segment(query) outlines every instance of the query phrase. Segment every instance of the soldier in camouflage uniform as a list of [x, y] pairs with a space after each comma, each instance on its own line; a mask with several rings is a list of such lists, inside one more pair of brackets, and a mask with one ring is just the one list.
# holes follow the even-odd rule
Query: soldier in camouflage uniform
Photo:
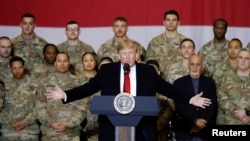
[[213, 74], [213, 78], [215, 81], [218, 88], [220, 84], [221, 83], [220, 80], [222, 80], [222, 77], [224, 73], [229, 71], [234, 70], [237, 68], [237, 57], [239, 52], [242, 47], [242, 43], [239, 39], [235, 38], [234, 38], [228, 43], [227, 52], [228, 56], [227, 59], [223, 60], [222, 62], [217, 64], [216, 67], [216, 68]]
[[181, 58], [179, 51], [180, 42], [185, 38], [187, 38], [185, 36], [179, 33], [178, 34], [177, 28], [180, 23], [180, 20], [178, 12], [174, 10], [170, 10], [165, 12], [164, 17], [164, 23], [166, 30], [165, 32], [153, 38], [149, 43], [146, 54], [146, 60], [152, 60], [150, 59], [156, 60], [158, 61], [160, 66], [161, 66], [164, 76], [166, 76], [166, 71], [165, 69], [170, 65], [177, 61], [177, 60]]
[[27, 67], [30, 71], [36, 66], [39, 64], [42, 64], [43, 61], [43, 57], [42, 50], [45, 44], [47, 44], [47, 41], [40, 37], [35, 34], [34, 30], [36, 25], [35, 22], [35, 16], [30, 13], [26, 13], [22, 15], [22, 20], [20, 24], [20, 25], [22, 29], [22, 33], [18, 36], [12, 39], [12, 42], [14, 46], [14, 55], [22, 57], [27, 64], [29, 64]]
[[249, 110], [250, 108], [250, 56], [250, 52], [244, 48], [239, 52], [239, 54], [237, 58], [237, 69], [235, 70], [229, 71], [224, 74], [219, 88], [218, 89], [218, 107], [217, 124], [219, 124], [226, 125], [224, 124], [233, 125], [239, 125], [246, 124], [250, 125], [250, 116], [246, 114], [245, 108]]
[[60, 87], [64, 90], [71, 89], [81, 84], [81, 81], [74, 75], [69, 72], [69, 67], [70, 65], [69, 60], [69, 56], [65, 53], [61, 52], [57, 54], [55, 62], [56, 69], [56, 73], [50, 74], [48, 77], [41, 80], [42, 87], [37, 97], [37, 102], [36, 107], [38, 118], [41, 123], [40, 128], [42, 132], [42, 136], [41, 141], [80, 141], [80, 132], [81, 128], [80, 125], [86, 116], [86, 106], [89, 100], [88, 98], [75, 101], [71, 103], [63, 104], [62, 101], [53, 101], [49, 99], [44, 95], [48, 89], [53, 89], [56, 87]]
[[16, 141], [38, 141], [40, 132], [39, 127], [36, 116], [35, 105], [35, 96], [38, 91], [39, 83], [35, 80], [30, 79], [29, 75], [25, 75], [24, 66], [24, 60], [19, 57], [13, 57], [10, 61], [10, 66], [13, 77], [5, 82], [5, 92], [6, 92], [5, 96], [4, 103], [0, 116], [0, 121], [2, 126], [1, 130], [3, 138], [7, 140]]
[[[84, 70], [82, 74], [80, 76], [82, 82], [84, 82], [81, 84], [87, 83], [91, 78], [95, 76], [98, 70], [98, 58], [96, 53], [92, 52], [87, 52], [83, 54], [82, 59], [82, 65]], [[87, 113], [86, 122], [87, 120], [86, 125], [81, 125], [84, 127], [83, 130], [86, 134], [86, 137], [88, 141], [97, 141], [98, 139], [98, 115], [94, 114], [91, 113], [89, 109], [91, 100], [88, 103]], [[92, 95], [88, 98], [92, 99], [93, 96], [100, 95], [100, 92], [98, 92], [93, 95]]]
[[13, 46], [9, 37], [5, 36], [1, 36], [3, 37], [0, 37], [0, 80], [4, 81], [5, 80], [11, 78], [12, 78], [12, 73], [10, 72], [9, 61], [12, 58], [13, 54]]
[[41, 64], [35, 67], [31, 73], [32, 77], [37, 78], [42, 77], [46, 77], [51, 73], [55, 73], [56, 71], [55, 65], [54, 64], [55, 58], [57, 53], [59, 52], [57, 47], [55, 46], [57, 45], [51, 44], [46, 44], [43, 49], [44, 60], [43, 64]]
[[195, 44], [193, 40], [188, 38], [183, 39], [180, 44], [180, 48], [179, 50], [182, 57], [183, 58], [179, 61], [169, 66], [170, 67], [166, 69], [167, 73], [167, 75], [165, 77], [166, 80], [172, 84], [177, 79], [185, 75], [188, 75], [189, 73], [188, 65], [189, 59], [189, 58], [193, 53], [194, 55], [195, 49]]
[[212, 77], [213, 73], [215, 70], [215, 68], [216, 64], [221, 63], [226, 57], [227, 59], [227, 50], [228, 42], [230, 42], [226, 39], [225, 35], [227, 31], [228, 24], [226, 20], [224, 19], [219, 18], [214, 21], [213, 25], [214, 39], [208, 42], [202, 46], [198, 52], [198, 54], [202, 56], [204, 59], [205, 71], [205, 75], [208, 76]]
[[79, 23], [75, 21], [69, 21], [66, 26], [65, 33], [67, 37], [67, 40], [57, 45], [58, 48], [60, 52], [65, 52], [70, 55], [71, 64], [75, 67], [76, 73], [80, 73], [83, 71], [82, 66], [81, 59], [82, 55], [86, 52], [95, 52], [95, 51], [92, 46], [87, 44], [79, 39], [80, 31]]
[[111, 59], [115, 62], [120, 61], [119, 56], [117, 51], [118, 49], [119, 42], [125, 40], [131, 40], [132, 42], [140, 47], [139, 53], [140, 53], [141, 58], [137, 58], [139, 62], [142, 61], [144, 61], [144, 57], [146, 56], [146, 52], [143, 46], [138, 42], [132, 39], [129, 39], [129, 37], [127, 35], [128, 27], [127, 23], [127, 19], [124, 17], [116, 17], [113, 21], [113, 28], [112, 28], [114, 33], [114, 37], [113, 38], [108, 40], [104, 42], [98, 50], [98, 56], [99, 58], [108, 57], [113, 58]]

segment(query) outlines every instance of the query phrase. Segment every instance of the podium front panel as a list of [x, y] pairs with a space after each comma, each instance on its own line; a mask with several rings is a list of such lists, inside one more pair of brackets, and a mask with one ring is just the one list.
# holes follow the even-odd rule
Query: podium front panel
[[114, 126], [129, 126], [133, 127], [137, 126], [137, 125], [141, 119], [143, 117], [141, 116], [116, 116], [108, 115], [108, 117], [111, 122]]
[[[160, 108], [157, 98], [152, 96], [135, 96], [135, 106], [134, 110], [130, 113], [129, 114], [125, 114], [130, 116], [132, 115], [135, 116], [156, 116], [159, 112]], [[124, 115], [117, 112], [114, 107], [114, 100], [115, 96], [93, 96], [90, 107], [90, 111], [94, 114], [105, 115], [117, 115], [115, 116]]]

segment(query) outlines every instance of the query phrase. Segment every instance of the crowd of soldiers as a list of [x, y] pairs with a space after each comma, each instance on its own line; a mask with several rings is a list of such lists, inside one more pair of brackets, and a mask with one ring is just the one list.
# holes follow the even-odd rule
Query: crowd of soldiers
[[[179, 78], [189, 74], [188, 63], [189, 57], [195, 53], [195, 44], [193, 40], [178, 32], [178, 27], [180, 23], [180, 18], [178, 12], [174, 10], [169, 10], [164, 13], [164, 18], [165, 32], [153, 38], [149, 43], [146, 50], [138, 41], [128, 38], [127, 33], [128, 27], [126, 18], [122, 17], [116, 17], [113, 22], [113, 28], [114, 36], [102, 44], [96, 53], [92, 46], [79, 40], [80, 28], [78, 21], [69, 21], [65, 28], [65, 32], [67, 40], [57, 45], [48, 42], [34, 33], [35, 25], [35, 16], [30, 13], [26, 13], [22, 15], [20, 26], [22, 30], [21, 34], [12, 39], [6, 36], [0, 37], [0, 103], [1, 111], [0, 118], [2, 138], [8, 140], [30, 140], [34, 141], [38, 140], [51, 141], [68, 140], [72, 141], [87, 140], [97, 140], [98, 132], [98, 121], [96, 115], [92, 115], [89, 109], [91, 97], [63, 105], [62, 101], [50, 101], [44, 95], [47, 89], [52, 89], [55, 87], [60, 87], [64, 90], [71, 89], [89, 81], [90, 78], [95, 76], [100, 62], [103, 58], [110, 59], [112, 63], [120, 60], [117, 54], [117, 46], [121, 40], [129, 40], [137, 46], [139, 56], [136, 62], [156, 65], [159, 73], [164, 79], [172, 84]], [[202, 46], [198, 52], [199, 55], [203, 57], [204, 63], [203, 75], [213, 78], [216, 82], [218, 105], [217, 124], [250, 124], [250, 118], [248, 110], [250, 110], [249, 100], [250, 90], [250, 43], [244, 48], [239, 38], [235, 38], [230, 40], [226, 39], [226, 35], [228, 24], [225, 19], [219, 18], [214, 20], [213, 26], [214, 38]], [[175, 105], [173, 100], [159, 94], [156, 94], [162, 106], [162, 110], [159, 114], [157, 123], [158, 141], [170, 140], [170, 131], [173, 126], [171, 122], [174, 117]]]

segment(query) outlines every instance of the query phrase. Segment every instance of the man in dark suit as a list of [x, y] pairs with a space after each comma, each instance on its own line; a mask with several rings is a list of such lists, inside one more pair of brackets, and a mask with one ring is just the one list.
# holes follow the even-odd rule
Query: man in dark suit
[[[63, 99], [66, 103], [86, 97], [91, 95], [95, 93], [100, 90], [102, 96], [108, 95], [112, 95], [114, 96], [122, 92], [123, 92], [124, 72], [123, 68], [124, 64], [129, 64], [130, 68], [130, 94], [134, 96], [155, 96], [157, 91], [158, 92], [165, 95], [171, 98], [172, 90], [172, 85], [161, 78], [156, 72], [154, 66], [144, 64], [136, 63], [136, 59], [139, 54], [136, 45], [132, 42], [134, 41], [126, 40], [121, 42], [118, 46], [118, 54], [120, 58], [120, 62], [107, 64], [102, 65], [96, 76], [87, 83], [79, 87], [63, 92], [60, 88], [56, 87], [56, 89], [48, 91], [45, 95], [53, 100], [58, 100]], [[156, 141], [156, 117], [143, 117], [139, 124], [137, 125], [136, 130], [136, 141]], [[115, 128], [107, 118], [106, 116], [99, 116], [99, 141], [115, 141]]]
[[[197, 55], [192, 55], [189, 59], [189, 75], [184, 76], [176, 80], [173, 85], [173, 90], [175, 95], [174, 98], [176, 109], [177, 118], [176, 119], [176, 140], [197, 140], [202, 141], [207, 139], [204, 134], [208, 126], [212, 124], [215, 124], [217, 111], [217, 104], [216, 89], [214, 80], [208, 77], [201, 75], [203, 68], [203, 61], [201, 56]], [[199, 95], [206, 98], [210, 99], [212, 103], [208, 103], [200, 107], [195, 106], [191, 105], [195, 100], [191, 98], [195, 95]]]

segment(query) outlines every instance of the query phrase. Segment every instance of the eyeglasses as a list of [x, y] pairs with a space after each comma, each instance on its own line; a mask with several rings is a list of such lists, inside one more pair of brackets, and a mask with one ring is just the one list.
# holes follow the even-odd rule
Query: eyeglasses
[[79, 30], [79, 28], [68, 28], [65, 30], [72, 32], [80, 31]]

